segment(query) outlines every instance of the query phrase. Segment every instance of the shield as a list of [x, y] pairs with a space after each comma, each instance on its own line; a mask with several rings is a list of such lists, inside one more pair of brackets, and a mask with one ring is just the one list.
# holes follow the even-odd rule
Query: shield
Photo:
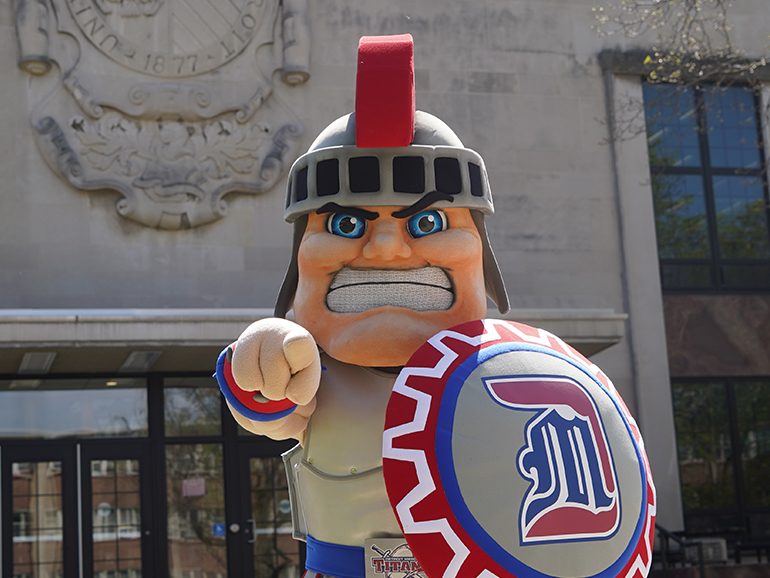
[[540, 329], [508, 321], [486, 320], [463, 324], [435, 335], [415, 353], [398, 377], [387, 408], [383, 452], [384, 474], [388, 495], [410, 548], [429, 578], [463, 578], [516, 576], [520, 578], [604, 578], [646, 576], [650, 568], [654, 528], [655, 492], [639, 429], [611, 382], [600, 369], [560, 339]]

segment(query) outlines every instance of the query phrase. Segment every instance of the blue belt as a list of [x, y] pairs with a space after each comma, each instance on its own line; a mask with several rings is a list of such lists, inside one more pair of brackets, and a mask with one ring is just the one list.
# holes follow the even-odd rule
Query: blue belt
[[306, 553], [306, 568], [317, 573], [339, 578], [365, 578], [365, 557], [364, 548], [323, 542], [315, 539], [308, 535], [306, 539], [307, 548]]

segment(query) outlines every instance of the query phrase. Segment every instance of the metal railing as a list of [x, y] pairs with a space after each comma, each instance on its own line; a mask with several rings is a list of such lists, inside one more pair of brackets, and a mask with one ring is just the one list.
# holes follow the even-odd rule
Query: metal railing
[[[670, 567], [679, 562], [685, 565], [688, 561], [686, 553], [688, 549], [693, 548], [697, 549], [697, 565], [699, 570], [700, 578], [705, 578], [705, 568], [703, 542], [687, 540], [673, 533], [658, 525], [656, 529], [660, 537], [661, 553], [661, 561], [665, 575], [668, 576]], [[671, 550], [671, 541], [675, 542], [678, 546], [677, 550]]]

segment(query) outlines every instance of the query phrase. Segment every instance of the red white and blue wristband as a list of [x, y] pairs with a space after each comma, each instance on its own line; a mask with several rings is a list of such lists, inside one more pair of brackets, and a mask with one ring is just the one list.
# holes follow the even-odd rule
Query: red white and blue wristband
[[297, 405], [287, 398], [282, 400], [268, 400], [258, 392], [242, 390], [233, 379], [231, 363], [235, 342], [222, 351], [218, 358], [215, 375], [220, 389], [230, 406], [241, 415], [253, 421], [267, 422], [277, 420], [292, 414]]

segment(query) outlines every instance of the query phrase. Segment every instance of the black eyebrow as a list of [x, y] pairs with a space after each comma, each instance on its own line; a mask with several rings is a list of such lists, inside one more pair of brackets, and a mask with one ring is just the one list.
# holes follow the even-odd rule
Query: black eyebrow
[[362, 219], [369, 221], [377, 219], [379, 217], [379, 213], [367, 210], [357, 207], [345, 207], [333, 202], [328, 202], [316, 211], [317, 214], [334, 213], [340, 213], [349, 214]]
[[406, 218], [417, 213], [428, 207], [437, 201], [445, 200], [453, 203], [454, 199], [451, 195], [437, 191], [431, 191], [423, 196], [423, 197], [410, 206], [392, 213], [393, 217], [400, 219]]

